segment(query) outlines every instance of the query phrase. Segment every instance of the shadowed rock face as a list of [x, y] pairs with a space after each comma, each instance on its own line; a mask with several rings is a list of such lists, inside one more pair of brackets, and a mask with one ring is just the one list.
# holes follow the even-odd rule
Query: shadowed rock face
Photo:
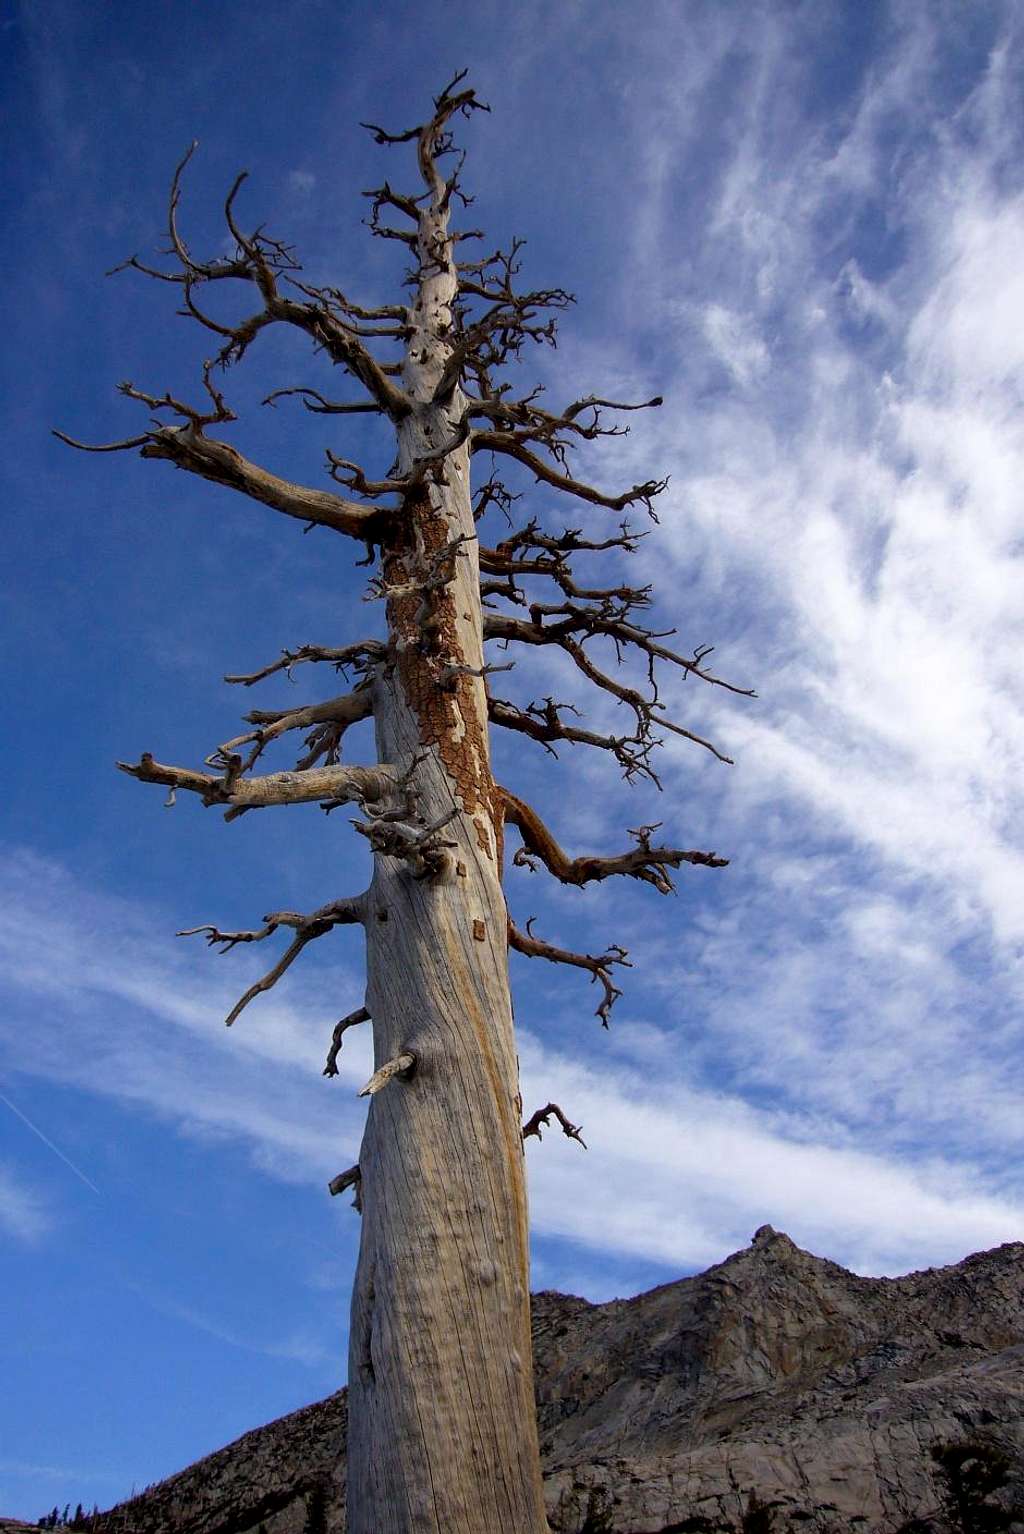
[[[1011, 1461], [1010, 1483], [996, 1499], [1024, 1504], [1024, 1244], [1007, 1245], [952, 1266], [892, 1279], [864, 1279], [809, 1254], [766, 1225], [747, 1248], [703, 1274], [602, 1306], [548, 1291], [533, 1297], [539, 1428], [552, 1528], [563, 1534], [683, 1534], [690, 1530], [741, 1530], [751, 1491], [768, 1507], [759, 1529], [892, 1534], [915, 1517], [933, 1530], [947, 1530], [931, 1446], [982, 1438], [999, 1446]], [[164, 1534], [279, 1534], [344, 1529], [344, 1450], [348, 1408], [344, 1391], [251, 1433], [102, 1517], [101, 1530]]]

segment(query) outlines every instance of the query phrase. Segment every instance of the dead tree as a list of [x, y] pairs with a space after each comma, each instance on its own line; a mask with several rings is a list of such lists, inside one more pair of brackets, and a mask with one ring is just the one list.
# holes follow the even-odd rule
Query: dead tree
[[[625, 875], [667, 894], [681, 865], [723, 866], [712, 852], [660, 845], [647, 825], [617, 855], [569, 856], [534, 809], [491, 776], [489, 726], [515, 731], [549, 750], [583, 745], [609, 754], [627, 778], [656, 780], [654, 750], [666, 730], [721, 755], [707, 739], [667, 715], [654, 678], [659, 665], [720, 687], [702, 648], [685, 655], [643, 621], [649, 589], [581, 582], [576, 556], [632, 553], [641, 535], [624, 519], [604, 529], [549, 531], [536, 515], [512, 526], [513, 493], [494, 475], [471, 491], [471, 464], [477, 453], [522, 466], [546, 501], [563, 494], [602, 514], [650, 513], [663, 479], [606, 494], [573, 474], [571, 448], [622, 431], [620, 412], [649, 407], [584, 395], [553, 411], [533, 392], [517, 398], [503, 376], [528, 342], [554, 342], [556, 314], [572, 301], [563, 289], [520, 290], [518, 248], [462, 260], [472, 232], [451, 229], [453, 204], [468, 202], [450, 165], [452, 120], [483, 108], [460, 74], [442, 92], [425, 124], [399, 133], [368, 125], [378, 145], [412, 147], [422, 187], [402, 193], [386, 182], [369, 194], [371, 233], [406, 247], [408, 299], [365, 307], [338, 288], [308, 284], [290, 246], [240, 221], [237, 178], [224, 207], [233, 254], [200, 261], [180, 230], [179, 206], [187, 153], [171, 182], [167, 266], [132, 258], [123, 265], [174, 287], [184, 311], [215, 339], [216, 353], [203, 367], [200, 404], [122, 384], [122, 392], [151, 413], [139, 434], [88, 451], [140, 450], [297, 520], [361, 543], [386, 617], [386, 635], [343, 646], [305, 644], [233, 683], [246, 687], [309, 663], [352, 671], [352, 689], [313, 705], [252, 710], [245, 731], [217, 746], [199, 770], [142, 757], [119, 767], [134, 777], [224, 808], [226, 820], [274, 805], [350, 806], [374, 856], [370, 888], [307, 913], [275, 911], [254, 931], [189, 928], [223, 949], [288, 936], [278, 961], [237, 1003], [227, 1020], [277, 982], [306, 946], [342, 924], [363, 926], [367, 958], [366, 1004], [336, 1025], [325, 1073], [332, 1076], [347, 1027], [371, 1024], [376, 1065], [358, 1165], [333, 1180], [332, 1191], [354, 1188], [363, 1223], [351, 1314], [348, 1525], [353, 1534], [484, 1534], [545, 1531], [532, 1386], [523, 1126], [508, 979], [508, 950], [581, 969], [599, 986], [598, 1016], [606, 1025], [627, 951], [568, 952], [510, 921], [501, 878], [505, 827], [519, 833], [514, 859], [576, 886]], [[218, 430], [235, 419], [219, 382], [273, 324], [295, 327], [350, 384], [350, 396], [336, 401], [313, 387], [280, 389], [322, 420], [375, 411], [394, 428], [395, 463], [381, 478], [328, 449], [329, 489], [291, 482], [233, 449]], [[621, 705], [621, 732], [592, 727], [567, 703], [497, 697], [488, 683], [520, 646], [557, 648], [589, 683]], [[341, 760], [345, 731], [366, 718], [374, 722], [377, 766], [350, 766]], [[260, 772], [268, 747], [297, 731], [303, 750], [292, 770]], [[214, 298], [221, 283], [252, 294], [251, 312], [240, 323], [219, 317]], [[553, 1114], [573, 1139], [580, 1130], [552, 1103], [524, 1126], [534, 1136]], [[488, 512], [509, 523], [490, 544], [477, 531]], [[643, 685], [622, 657], [641, 660]]]

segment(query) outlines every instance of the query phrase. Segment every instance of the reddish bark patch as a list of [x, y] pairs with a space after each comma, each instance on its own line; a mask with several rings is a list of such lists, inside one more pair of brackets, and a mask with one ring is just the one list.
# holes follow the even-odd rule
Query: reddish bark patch
[[[489, 857], [493, 857], [487, 823], [499, 824], [494, 811], [499, 810], [489, 764], [486, 716], [478, 704], [478, 686], [472, 677], [459, 675], [444, 687], [438, 679], [444, 666], [466, 664], [458, 631], [456, 608], [450, 585], [435, 593], [432, 612], [433, 626], [426, 635], [417, 620], [421, 605], [420, 595], [412, 593], [388, 599], [389, 630], [396, 645], [396, 666], [406, 701], [418, 721], [420, 743], [436, 747], [462, 807], [473, 819], [480, 848]], [[432, 559], [450, 541], [452, 534], [443, 512], [433, 506], [427, 489], [407, 501], [401, 521], [407, 530], [405, 544], [386, 553], [382, 572], [387, 585], [401, 584], [423, 574]], [[419, 533], [419, 551], [413, 543], [415, 532]]]

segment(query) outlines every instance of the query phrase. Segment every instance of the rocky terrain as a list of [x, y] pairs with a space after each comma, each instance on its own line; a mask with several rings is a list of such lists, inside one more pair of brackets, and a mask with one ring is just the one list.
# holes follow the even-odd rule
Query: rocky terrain
[[[552, 1529], [564, 1534], [693, 1534], [699, 1531], [913, 1534], [964, 1528], [1023, 1530], [1024, 1470], [1024, 1244], [1007, 1245], [948, 1267], [891, 1279], [863, 1279], [799, 1249], [786, 1236], [764, 1226], [747, 1248], [707, 1271], [635, 1297], [599, 1305], [551, 1292], [534, 1299], [534, 1335], [541, 1442]], [[98, 1522], [104, 1534], [300, 1534], [344, 1530], [343, 1459], [348, 1409], [344, 1391], [247, 1435], [105, 1515]], [[975, 1525], [949, 1513], [933, 1449], [948, 1447], [970, 1469], [988, 1455], [1001, 1483]]]

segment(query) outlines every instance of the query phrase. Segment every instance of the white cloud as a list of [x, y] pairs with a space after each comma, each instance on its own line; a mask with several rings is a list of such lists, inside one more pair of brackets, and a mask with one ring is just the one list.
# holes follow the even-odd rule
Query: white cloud
[[[795, 1098], [820, 1070], [823, 1042], [801, 1025], [800, 998], [812, 1000], [822, 977], [794, 951], [768, 975], [736, 961], [751, 934], [742, 929], [707, 928], [701, 937], [712, 974], [736, 973], [745, 989], [714, 1004], [701, 992], [699, 975], [683, 982], [702, 1011], [702, 1037], [693, 1039], [678, 1016], [673, 1029], [626, 1022], [610, 1036], [599, 1031], [583, 1062], [540, 1042], [528, 1022], [519, 1039], [526, 1106], [553, 1098], [588, 1129], [589, 1153], [551, 1133], [528, 1149], [536, 1234], [569, 1238], [582, 1248], [579, 1288], [593, 1283], [596, 1254], [689, 1268], [720, 1258], [767, 1218], [812, 1248], [868, 1269], [895, 1271], [1010, 1238], [1018, 1232], [1024, 1212], [1011, 1195], [993, 1191], [968, 1155], [944, 1159], [929, 1151], [906, 1154], [882, 1136], [873, 1150], [850, 1127], [857, 1119], [836, 1080], [850, 1065], [842, 1059], [802, 1109], [779, 1091], [771, 1106], [753, 1107], [738, 1090], [709, 1084], [705, 1053], [739, 1050], [751, 1068], [750, 1004], [760, 1007], [757, 1024], [768, 1023], [764, 1058], [792, 1073]], [[185, 1132], [245, 1144], [258, 1168], [279, 1179], [320, 1179], [338, 1170], [339, 1154], [356, 1152], [362, 1111], [352, 1088], [365, 1077], [366, 1059], [341, 1057], [343, 1078], [327, 1087], [319, 1076], [323, 1038], [314, 1042], [288, 1002], [263, 998], [263, 1013], [223, 1031], [224, 982], [148, 937], [156, 915], [86, 890], [55, 865], [13, 855], [3, 864], [0, 937], [17, 990], [43, 1005], [31, 1034], [18, 1025], [24, 1007], [10, 1006], [4, 1048], [11, 1067], [66, 1081], [174, 1122]], [[845, 936], [865, 960], [929, 969], [932, 961], [913, 925], [875, 896], [848, 917]], [[267, 1346], [314, 1363], [315, 1343], [300, 1336]], [[118, 929], [118, 951], [104, 958], [95, 938]], [[640, 941], [637, 956], [657, 975], [660, 958]], [[179, 1319], [224, 1332], [221, 1323], [184, 1311]], [[864, 1043], [851, 1032], [832, 1044], [854, 1054]], [[881, 1029], [869, 1052], [876, 1071], [881, 1064]], [[54, 1046], [72, 1025], [76, 1048]], [[790, 1034], [782, 1023], [791, 1006], [796, 1014]], [[772, 987], [774, 1012], [757, 985]], [[560, 1004], [544, 1003], [550, 1021]]]
[[[1001, 48], [974, 92], [949, 119], [916, 111], [936, 68], [938, 37], [928, 12], [914, 8], [869, 76], [853, 119], [828, 137], [753, 104], [717, 182], [716, 216], [687, 263], [688, 286], [717, 295], [704, 309], [704, 339], [737, 380], [734, 389], [688, 403], [705, 378], [699, 349], [685, 348], [665, 412], [646, 426], [643, 450], [675, 470], [650, 570], [672, 543], [684, 580], [698, 570], [694, 601], [730, 656], [729, 673], [757, 683], [765, 701], [746, 708], [705, 693], [699, 708], [740, 764], [729, 788], [734, 846], [742, 848], [769, 807], [800, 836], [807, 825], [884, 859], [890, 876], [910, 873], [962, 898], [960, 936], [977, 922], [1009, 945], [1024, 935], [1019, 898], [1024, 866], [1019, 836], [1024, 725], [1019, 671], [1023, 368], [1017, 339], [1024, 313], [1018, 255], [1024, 230], [1020, 177], [1006, 175], [1016, 137], [1016, 75]], [[865, 275], [848, 209], [875, 204], [880, 239], [900, 235], [883, 277]], [[768, 314], [787, 342], [784, 359], [773, 358], [771, 394], [745, 392], [766, 362], [761, 335]], [[680, 215], [667, 192], [661, 214], [644, 212], [660, 252]], [[665, 315], [679, 304], [666, 290]]]
[[904, 1271], [919, 1264], [958, 1260], [965, 1252], [1021, 1238], [1024, 1205], [989, 1195], [951, 1161], [909, 1165], [868, 1152], [786, 1134], [773, 1124], [773, 1114], [754, 1111], [732, 1096], [691, 1089], [682, 1077], [671, 1083], [632, 1072], [602, 1070], [598, 1062], [584, 1067], [552, 1056], [530, 1039], [520, 1051], [526, 1089], [561, 1100], [574, 1119], [591, 1131], [586, 1155], [552, 1128], [541, 1147], [530, 1144], [531, 1213], [539, 1232], [569, 1237], [592, 1248], [656, 1260], [678, 1270], [704, 1266], [745, 1243], [758, 1225], [768, 1220], [810, 1249], [869, 1272]]
[[[261, 1167], [285, 1178], [334, 1175], [338, 1156], [356, 1152], [363, 1113], [353, 1091], [370, 1073], [368, 1041], [350, 1033], [339, 1061], [339, 1077], [327, 1086], [320, 1077], [333, 1019], [324, 1016], [324, 996], [338, 998], [337, 1016], [351, 1009], [356, 983], [343, 967], [316, 961], [290, 983], [287, 1000], [264, 999], [227, 1031], [222, 1020], [235, 997], [268, 965], [249, 953], [220, 971], [207, 951], [153, 935], [174, 930], [172, 924], [121, 899], [83, 891], [62, 867], [29, 854], [11, 852], [2, 878], [12, 903], [0, 925], [0, 948], [8, 981], [21, 1005], [9, 1007], [0, 1039], [12, 1068], [60, 1078], [157, 1113], [194, 1137], [228, 1135], [248, 1146]], [[28, 1030], [21, 1025], [26, 996], [33, 999], [45, 1023]], [[75, 1048], [58, 1043], [54, 1035], [71, 1031]]]
[[739, 314], [719, 303], [711, 303], [705, 307], [702, 316], [703, 333], [713, 352], [740, 386], [745, 387], [763, 378], [770, 365], [768, 348], [756, 331], [749, 317]]
[[37, 1241], [51, 1228], [52, 1220], [37, 1194], [25, 1185], [10, 1167], [0, 1164], [0, 1227], [17, 1240], [29, 1243]]

